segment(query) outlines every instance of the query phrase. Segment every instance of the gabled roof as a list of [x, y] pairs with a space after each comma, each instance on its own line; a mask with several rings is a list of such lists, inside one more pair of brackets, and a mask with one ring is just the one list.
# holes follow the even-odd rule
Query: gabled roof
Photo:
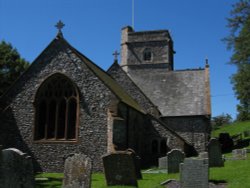
[[[73, 47], [64, 39], [62, 35], [57, 35], [57, 36], [48, 46], [36, 59], [30, 66], [28, 69], [19, 79], [25, 74], [26, 74], [36, 61], [42, 54], [46, 53], [46, 49], [51, 48], [60, 47], [60, 44], [66, 45], [69, 49], [71, 49], [82, 62], [100, 79], [111, 91], [120, 101], [132, 107], [138, 111], [144, 113], [144, 112], [137, 102], [130, 96], [126, 93], [122, 87], [117, 84], [115, 80], [114, 80], [103, 70], [89, 59], [78, 51]], [[11, 87], [0, 99], [1, 102], [1, 98], [5, 98], [3, 97], [9, 94], [7, 93], [14, 88], [16, 83], [18, 79]]]
[[137, 101], [140, 106], [148, 113], [158, 116], [160, 115], [160, 112], [157, 107], [148, 97], [133, 81], [121, 67], [116, 60], [109, 68], [106, 72], [122, 87], [123, 87], [124, 90]]
[[78, 51], [68, 43], [65, 39], [60, 39], [62, 40], [67, 43], [67, 44], [76, 55], [86, 64], [89, 69], [93, 71], [93, 72], [109, 89], [115, 94], [117, 98], [126, 104], [143, 113], [145, 113], [144, 112], [138, 103], [129, 95], [127, 93], [117, 82], [113, 79], [102, 69], [85, 56]]
[[186, 70], [180, 71], [169, 71], [157, 69], [150, 69], [138, 68], [134, 67], [134, 68], [129, 69], [128, 74], [132, 79], [160, 110], [163, 116], [181, 116], [204, 115], [210, 115], [209, 106], [210, 105], [209, 98], [208, 83], [206, 83], [207, 79], [206, 76], [205, 69]]

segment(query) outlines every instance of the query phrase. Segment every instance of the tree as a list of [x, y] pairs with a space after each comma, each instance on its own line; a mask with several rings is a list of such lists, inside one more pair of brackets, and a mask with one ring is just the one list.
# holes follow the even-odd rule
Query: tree
[[212, 124], [213, 128], [216, 128], [223, 125], [227, 124], [231, 124], [232, 122], [232, 118], [230, 114], [224, 114], [223, 112], [223, 114], [216, 116], [212, 118]]
[[250, 0], [240, 0], [239, 2], [233, 5], [233, 9], [231, 12], [231, 18], [228, 19], [228, 26], [231, 30], [230, 35], [224, 39], [227, 43], [229, 49], [233, 49], [233, 54], [231, 58], [230, 63], [237, 66], [237, 72], [233, 75], [231, 80], [233, 85], [233, 88], [240, 103], [237, 107], [238, 114], [237, 119], [242, 121], [246, 120], [250, 120]]
[[29, 64], [29, 63], [22, 58], [21, 59], [20, 55], [16, 49], [14, 49], [10, 43], [5, 43], [7, 42], [3, 41], [0, 44], [0, 96], [4, 93], [17, 78], [28, 68]]

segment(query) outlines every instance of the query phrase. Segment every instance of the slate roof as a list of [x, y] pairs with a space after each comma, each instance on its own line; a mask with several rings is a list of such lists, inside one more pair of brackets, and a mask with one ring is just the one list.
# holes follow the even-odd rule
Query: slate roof
[[129, 70], [128, 74], [132, 79], [160, 110], [162, 116], [180, 116], [203, 115], [210, 115], [207, 106], [209, 105], [208, 98], [206, 94], [205, 71], [204, 69], [189, 70], [177, 71], [169, 71], [158, 69], [147, 69], [139, 67], [134, 67]]
[[131, 97], [133, 97], [143, 109], [145, 112], [156, 115], [157, 113], [157, 117], [160, 113], [160, 112], [153, 102], [149, 99], [133, 81], [121, 67], [116, 60], [109, 68], [106, 72], [128, 93]]

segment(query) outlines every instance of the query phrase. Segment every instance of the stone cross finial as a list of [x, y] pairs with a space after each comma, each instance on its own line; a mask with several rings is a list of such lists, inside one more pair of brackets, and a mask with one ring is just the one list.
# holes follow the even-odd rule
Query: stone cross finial
[[62, 29], [65, 25], [60, 19], [55, 26], [58, 30], [58, 33], [61, 34], [62, 34], [62, 30], [61, 32]]
[[118, 55], [120, 55], [120, 54], [118, 51], [117, 53], [117, 49], [112, 55], [114, 56], [114, 60], [117, 61], [118, 59]]

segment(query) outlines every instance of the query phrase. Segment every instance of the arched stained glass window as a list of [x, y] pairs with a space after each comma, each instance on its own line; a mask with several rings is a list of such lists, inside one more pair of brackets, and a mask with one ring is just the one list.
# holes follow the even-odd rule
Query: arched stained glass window
[[77, 89], [70, 79], [65, 76], [58, 73], [53, 75], [44, 81], [41, 85], [37, 92], [35, 102], [35, 112], [36, 110], [35, 125], [34, 140], [66, 140], [64, 141], [76, 140], [77, 127], [78, 119], [78, 111], [79, 95]]

